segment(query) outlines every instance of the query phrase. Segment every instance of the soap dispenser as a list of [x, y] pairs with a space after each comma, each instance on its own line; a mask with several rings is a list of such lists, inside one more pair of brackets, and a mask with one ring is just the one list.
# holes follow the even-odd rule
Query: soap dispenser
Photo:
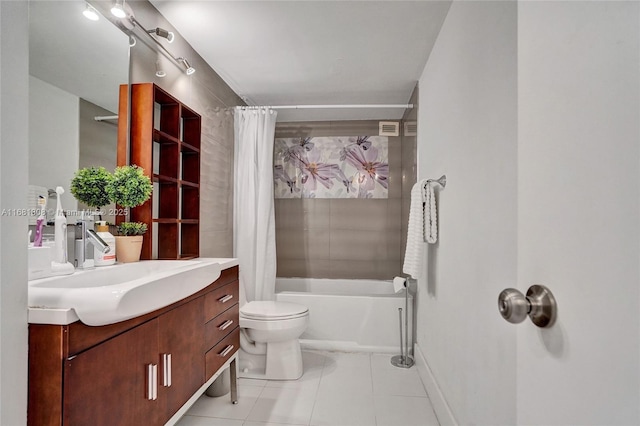
[[97, 234], [111, 249], [106, 253], [94, 246], [94, 264], [96, 267], [101, 266], [106, 266], [115, 264], [116, 258], [116, 239], [109, 231], [109, 227], [105, 221], [96, 221], [96, 230]]

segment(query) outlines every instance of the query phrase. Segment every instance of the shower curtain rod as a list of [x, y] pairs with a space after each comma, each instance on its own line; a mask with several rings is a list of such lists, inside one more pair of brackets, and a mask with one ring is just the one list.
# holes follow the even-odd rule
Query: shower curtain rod
[[351, 105], [290, 105], [248, 106], [244, 106], [241, 108], [260, 108], [283, 109], [339, 109], [374, 108], [413, 108], [413, 104], [353, 104]]

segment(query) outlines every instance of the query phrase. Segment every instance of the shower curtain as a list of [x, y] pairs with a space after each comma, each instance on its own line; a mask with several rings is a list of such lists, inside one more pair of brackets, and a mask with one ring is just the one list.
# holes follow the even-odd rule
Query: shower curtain
[[234, 256], [239, 259], [240, 292], [244, 291], [244, 297], [247, 301], [275, 299], [276, 258], [274, 204], [273, 158], [275, 126], [277, 113], [269, 108], [250, 108], [236, 107], [234, 113], [234, 163], [235, 167], [234, 186]]

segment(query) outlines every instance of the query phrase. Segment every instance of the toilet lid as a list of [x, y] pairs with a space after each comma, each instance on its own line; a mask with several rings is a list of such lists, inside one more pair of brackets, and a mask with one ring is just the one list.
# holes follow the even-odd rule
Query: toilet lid
[[246, 304], [240, 308], [240, 316], [249, 319], [269, 320], [286, 319], [294, 318], [306, 315], [308, 312], [308, 307], [295, 303], [271, 301], [253, 301]]

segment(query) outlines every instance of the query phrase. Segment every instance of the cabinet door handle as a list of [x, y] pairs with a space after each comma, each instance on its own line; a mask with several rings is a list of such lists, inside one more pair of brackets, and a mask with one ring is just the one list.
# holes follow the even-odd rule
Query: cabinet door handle
[[157, 400], [157, 364], [148, 364], [147, 367], [147, 400]]
[[225, 303], [231, 300], [235, 296], [231, 295], [226, 295], [217, 300], [222, 303]]
[[157, 400], [158, 384], [158, 365], [154, 363], [153, 368], [153, 400]]
[[172, 383], [172, 356], [169, 352], [169, 354], [163, 354], [163, 386], [170, 387]]
[[234, 345], [228, 345], [223, 351], [219, 353], [219, 356], [224, 357], [225, 357], [234, 349]]
[[233, 320], [228, 320], [226, 321], [218, 327], [220, 331], [221, 330], [222, 331], [226, 329], [231, 326], [234, 322]]

